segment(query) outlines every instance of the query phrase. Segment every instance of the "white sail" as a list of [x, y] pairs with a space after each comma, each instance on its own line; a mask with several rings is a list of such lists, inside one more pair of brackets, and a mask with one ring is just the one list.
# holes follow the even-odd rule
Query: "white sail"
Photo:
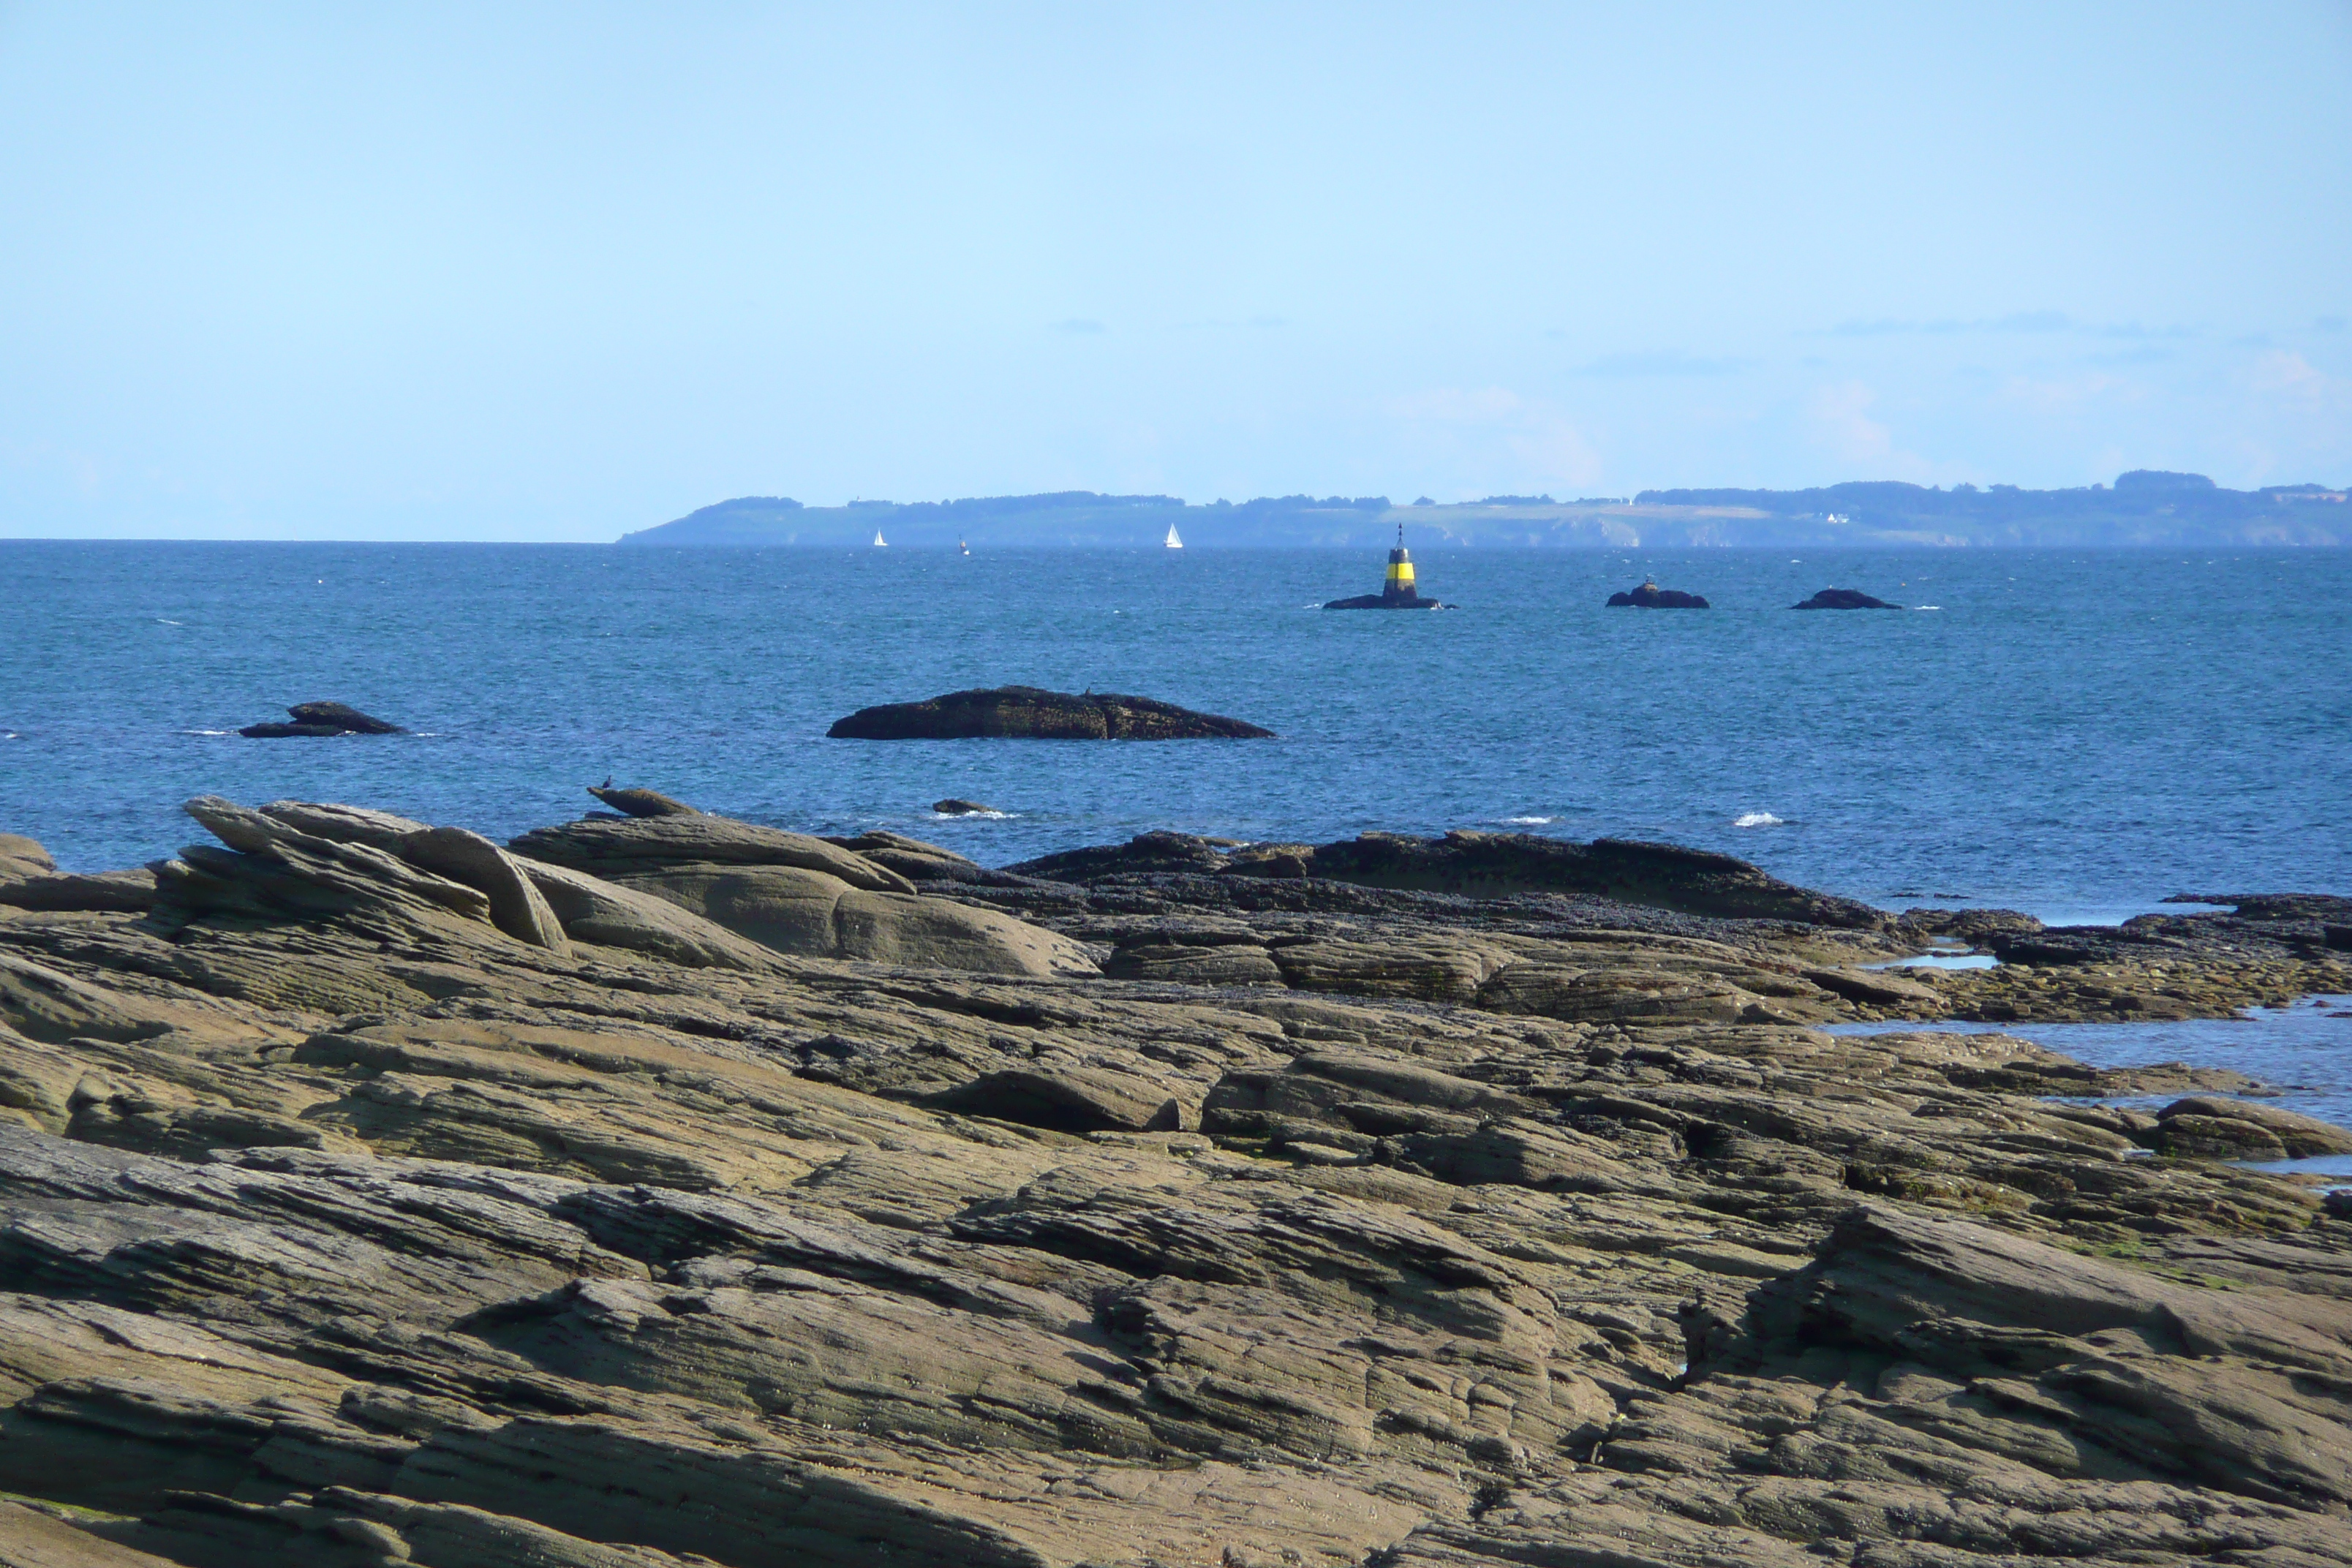
[[1168, 531], [1164, 543], [1166, 548], [1173, 550], [1181, 549], [1183, 545], [1175, 525], [1171, 523]]
[[887, 542], [881, 531], [877, 528], [873, 542], [874, 547], [879, 548], [887, 547]]

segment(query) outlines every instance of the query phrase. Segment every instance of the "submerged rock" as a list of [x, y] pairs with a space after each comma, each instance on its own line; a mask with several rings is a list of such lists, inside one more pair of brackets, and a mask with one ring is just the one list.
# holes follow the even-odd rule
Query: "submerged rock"
[[1216, 738], [1272, 738], [1273, 731], [1238, 720], [1200, 712], [1147, 698], [1090, 692], [1076, 695], [1021, 686], [957, 691], [925, 700], [868, 707], [835, 722], [828, 737], [877, 740], [998, 738], [1074, 740], [1174, 740]]
[[1680, 591], [1662, 589], [1652, 581], [1646, 581], [1635, 589], [1612, 594], [1607, 601], [1607, 607], [1681, 608], [1706, 609], [1711, 607], [1705, 596]]
[[991, 814], [998, 814], [995, 807], [966, 799], [950, 797], [932, 803], [931, 811], [940, 816], [963, 816]]
[[1857, 590], [1827, 588], [1792, 607], [1798, 609], [1902, 609], [1901, 605], [1884, 601]]
[[314, 701], [294, 705], [288, 710], [292, 722], [262, 722], [242, 727], [238, 734], [252, 738], [323, 737], [348, 734], [392, 734], [407, 732], [403, 727], [373, 717], [344, 703], [331, 701]]

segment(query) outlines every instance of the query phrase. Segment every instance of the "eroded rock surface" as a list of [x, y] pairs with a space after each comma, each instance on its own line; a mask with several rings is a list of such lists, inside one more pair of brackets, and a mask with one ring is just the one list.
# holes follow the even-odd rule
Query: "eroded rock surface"
[[[2352, 1142], [2214, 1073], [2100, 1074], [2008, 1034], [1829, 1036], [1813, 1023], [1951, 1008], [1957, 977], [1868, 971], [1918, 933], [1818, 900], [1762, 916], [1690, 912], [1673, 885], [1463, 891], [1237, 868], [1238, 847], [1181, 838], [1006, 873], [887, 834], [833, 843], [699, 815], [567, 824], [508, 845], [356, 807], [204, 799], [190, 810], [218, 840], [157, 865], [142, 907], [0, 907], [0, 1563], [113, 1565], [868, 1564], [1631, 1564], [1990, 1568], [2032, 1559], [2303, 1568], [2352, 1558], [2352, 1222], [2307, 1183], [2225, 1163]], [[2238, 902], [2225, 942], [2161, 928], [2168, 965], [2217, 993], [2249, 983], [2220, 955], [2342, 918], [2326, 907]], [[2158, 1111], [2075, 1101], [2168, 1083], [2182, 1093]], [[844, 956], [841, 931], [867, 918], [902, 944]], [[982, 940], [1058, 957], [992, 971]]]

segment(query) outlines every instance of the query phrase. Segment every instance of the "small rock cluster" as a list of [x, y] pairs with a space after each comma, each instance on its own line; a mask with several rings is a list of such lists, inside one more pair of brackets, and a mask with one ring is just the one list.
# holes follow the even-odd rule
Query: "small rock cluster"
[[317, 701], [296, 704], [288, 710], [291, 722], [266, 721], [242, 727], [237, 733], [249, 738], [277, 738], [329, 737], [348, 734], [392, 734], [407, 732], [400, 726], [373, 717], [346, 704], [334, 701]]

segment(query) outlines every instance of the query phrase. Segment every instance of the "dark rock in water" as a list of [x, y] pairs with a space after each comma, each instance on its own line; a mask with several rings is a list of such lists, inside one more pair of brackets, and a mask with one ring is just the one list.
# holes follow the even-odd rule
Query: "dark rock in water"
[[1712, 607], [1704, 596], [1675, 590], [1661, 589], [1654, 582], [1646, 581], [1636, 589], [1612, 594], [1607, 601], [1607, 607], [1678, 608], [1705, 609]]
[[604, 786], [588, 786], [588, 793], [626, 816], [636, 818], [701, 816], [700, 810], [680, 801], [651, 790], [637, 788], [614, 788], [608, 784]]
[[1440, 601], [1412, 594], [1399, 595], [1370, 594], [1327, 602], [1323, 607], [1328, 610], [1349, 609], [1438, 609], [1449, 607]]
[[1799, 609], [1902, 609], [1901, 605], [1884, 601], [1857, 590], [1827, 588], [1792, 607]]
[[243, 727], [237, 733], [251, 738], [322, 737], [347, 734], [392, 734], [406, 732], [403, 727], [377, 719], [344, 703], [330, 701], [314, 701], [293, 705], [288, 710], [292, 722], [264, 722]]
[[876, 740], [998, 738], [1074, 740], [1174, 740], [1216, 738], [1271, 738], [1273, 731], [1236, 720], [1196, 711], [1146, 698], [1112, 694], [1069, 694], [1023, 686], [952, 692], [923, 701], [871, 706], [836, 721], [828, 731], [829, 737]]
[[972, 801], [951, 797], [934, 802], [931, 808], [935, 814], [944, 816], [963, 816], [996, 813], [998, 808]]

